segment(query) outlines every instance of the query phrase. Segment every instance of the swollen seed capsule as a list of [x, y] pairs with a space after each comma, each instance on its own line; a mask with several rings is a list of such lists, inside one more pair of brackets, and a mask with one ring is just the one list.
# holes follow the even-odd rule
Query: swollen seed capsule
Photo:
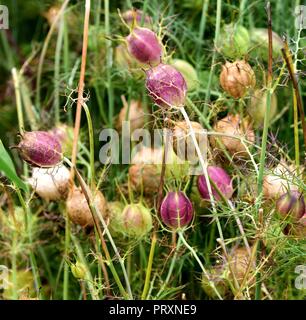
[[226, 62], [222, 67], [222, 71], [220, 75], [220, 83], [223, 89], [235, 99], [243, 97], [246, 93], [248, 88], [252, 88], [256, 85], [256, 80], [254, 72], [249, 64], [243, 60], [239, 60], [241, 61], [236, 61], [232, 63]]
[[[208, 170], [208, 174], [210, 178], [215, 184], [219, 190], [223, 195], [225, 198], [230, 199], [232, 196], [234, 191], [232, 185], [232, 181], [230, 177], [224, 169], [220, 167], [214, 166], [209, 166], [207, 170]], [[198, 181], [198, 189], [203, 199], [208, 200], [210, 199], [209, 193], [205, 178], [204, 176], [199, 176]], [[211, 185], [212, 193], [212, 194], [216, 200], [220, 200], [222, 198], [221, 197], [216, 189], [212, 186]]]
[[27, 132], [22, 135], [22, 139], [17, 147], [23, 160], [24, 160], [34, 166], [41, 167], [51, 167], [56, 165], [61, 162], [63, 157], [61, 145], [59, 141], [53, 134], [43, 131], [33, 131], [31, 132]]
[[276, 205], [277, 212], [283, 217], [285, 218], [289, 216], [290, 219], [290, 217], [295, 220], [299, 220], [303, 215], [305, 211], [305, 202], [302, 194], [297, 191], [293, 190], [295, 191], [290, 191], [284, 194], [277, 200]]
[[126, 38], [127, 42], [127, 47], [130, 55], [136, 59], [141, 63], [147, 64], [151, 66], [154, 66], [160, 63], [163, 52], [163, 48], [157, 36], [154, 32], [149, 29], [140, 27], [135, 27], [131, 32], [129, 36]]
[[186, 97], [187, 87], [185, 80], [181, 73], [173, 67], [169, 65], [163, 64], [159, 64], [159, 65], [151, 69], [146, 72], [146, 86], [149, 96], [153, 99], [154, 103], [163, 108], [180, 107], [184, 106]]
[[187, 196], [183, 192], [179, 191], [180, 192], [168, 192], [162, 202], [160, 210], [161, 218], [164, 224], [170, 227], [175, 229], [184, 227], [188, 225], [192, 221], [194, 210], [191, 202]]

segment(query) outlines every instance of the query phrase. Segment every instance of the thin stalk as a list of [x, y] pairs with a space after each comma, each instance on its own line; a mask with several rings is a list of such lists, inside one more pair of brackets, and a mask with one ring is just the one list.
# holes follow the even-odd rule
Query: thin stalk
[[202, 11], [199, 29], [199, 42], [197, 50], [197, 69], [199, 72], [200, 68], [200, 61], [199, 61], [202, 54], [201, 50], [202, 46], [202, 43], [205, 31], [206, 25], [206, 20], [209, 3], [209, 0], [203, 0]]
[[13, 79], [15, 91], [16, 103], [17, 113], [19, 129], [20, 134], [23, 134], [25, 130], [23, 113], [22, 108], [22, 103], [20, 91], [21, 87], [20, 88], [20, 83], [18, 73], [16, 69], [17, 68], [13, 68], [11, 72], [12, 72]]
[[[203, 110], [204, 117], [207, 113], [207, 103], [209, 102], [210, 98], [211, 85], [215, 67], [216, 57], [217, 52], [215, 47], [213, 54], [209, 76], [208, 82], [206, 90], [207, 90], [205, 98], [204, 112]], [[214, 45], [217, 46], [219, 38], [220, 33], [221, 13], [222, 2], [221, 0], [217, 0], [216, 19], [216, 24], [214, 41]]]
[[62, 15], [60, 20], [58, 37], [57, 38], [56, 49], [55, 54], [54, 75], [54, 101], [55, 117], [55, 121], [56, 125], [58, 125], [60, 121], [60, 69], [61, 53], [63, 41], [64, 31], [64, 16]]
[[12, 298], [13, 300], [17, 300], [18, 298], [18, 294], [17, 290], [18, 286], [17, 275], [17, 237], [17, 232], [14, 232], [12, 241], [12, 245], [11, 252], [12, 256], [11, 260], [12, 266], [12, 280], [13, 285], [12, 290]]
[[146, 272], [145, 282], [141, 298], [141, 300], [143, 300], [147, 299], [147, 296], [149, 288], [151, 276], [153, 262], [155, 249], [157, 238], [155, 231], [152, 236], [151, 245], [147, 267]]
[[196, 139], [194, 131], [189, 118], [186, 112], [184, 107], [181, 107], [180, 110], [189, 128], [190, 135], [192, 139], [194, 145], [201, 165], [208, 190], [213, 212], [214, 218], [216, 222], [221, 240], [224, 242], [224, 240], [222, 228], [217, 214], [214, 197], [213, 196], [207, 167], [208, 167], [207, 161], [204, 161], [203, 157], [200, 150], [198, 143]]
[[[122, 259], [113, 239], [106, 223], [101, 213], [92, 200], [90, 194], [91, 194], [87, 187], [87, 186], [81, 175], [79, 173], [75, 166], [74, 171], [79, 182], [82, 190], [84, 194], [92, 215], [93, 217], [94, 223], [99, 235], [101, 242], [107, 261], [112, 273], [121, 293], [124, 297], [132, 300], [133, 298], [131, 289], [123, 259]], [[105, 242], [98, 222], [95, 217], [98, 217], [111, 244], [116, 255], [122, 270], [126, 283], [127, 288], [129, 293], [127, 294], [115, 269], [113, 265], [112, 260], [109, 253]], [[71, 167], [73, 166], [72, 162], [68, 159], [64, 157], [64, 161]]]
[[[68, 215], [66, 211], [65, 212], [65, 258], [67, 259], [69, 254], [70, 246], [70, 238], [71, 240], [70, 233], [70, 220]], [[69, 300], [69, 266], [67, 262], [65, 260], [64, 267], [64, 272], [63, 291], [63, 300]]]
[[83, 107], [87, 118], [88, 128], [89, 135], [90, 153], [90, 160], [91, 180], [91, 190], [94, 191], [95, 185], [95, 171], [94, 152], [94, 133], [93, 129], [92, 120], [89, 109], [86, 103], [83, 103]]
[[[273, 92], [272, 83], [272, 48], [272, 27], [271, 6], [269, 1], [266, 8], [267, 9], [268, 23], [268, 36], [269, 40], [268, 57], [268, 79], [267, 83], [268, 87], [267, 91], [266, 106], [263, 131], [262, 138], [262, 142], [259, 167], [258, 180], [257, 209], [258, 213], [261, 206], [262, 195], [263, 185], [263, 181], [265, 162], [266, 154], [267, 140], [269, 124], [269, 120], [271, 105], [271, 96]], [[255, 299], [259, 301], [261, 294], [261, 275], [259, 270], [256, 275]], [[257, 266], [260, 262], [261, 250], [261, 241], [258, 241], [257, 252], [257, 260], [256, 262]]]
[[53, 22], [46, 37], [42, 50], [39, 61], [38, 66], [36, 84], [36, 97], [35, 101], [36, 107], [39, 111], [40, 109], [40, 102], [41, 97], [40, 92], [41, 81], [43, 64], [51, 38], [59, 20], [62, 15], [68, 4], [69, 0], [65, 0]]
[[80, 127], [81, 117], [82, 105], [84, 101], [83, 93], [85, 84], [84, 83], [86, 64], [87, 53], [88, 39], [89, 19], [90, 15], [90, 0], [86, 0], [85, 7], [84, 27], [83, 30], [83, 40], [82, 53], [81, 68], [78, 89], [78, 94], [76, 115], [75, 119], [74, 134], [73, 145], [72, 156], [71, 161], [73, 165], [71, 169], [71, 182], [73, 181], [74, 175], [74, 168], [76, 163], [78, 144], [78, 140]]
[[[198, 263], [203, 273], [207, 278], [207, 279], [211, 279], [210, 278], [206, 270], [196, 252], [188, 243], [185, 239], [182, 231], [179, 231], [178, 234], [179, 234], [179, 238], [185, 246], [192, 254]], [[210, 285], [220, 300], [223, 300], [219, 292], [212, 281], [209, 281]]]
[[[25, 215], [25, 222], [26, 230], [29, 240], [29, 244], [32, 248], [33, 244], [32, 232], [31, 217], [31, 213], [24, 199], [20, 190], [16, 186], [16, 192], [21, 205], [24, 211]], [[32, 270], [35, 285], [35, 289], [37, 294], [41, 298], [43, 298], [43, 294], [40, 291], [41, 287], [42, 287], [39, 273], [35, 256], [33, 250], [31, 249], [29, 254], [30, 258], [30, 262]]]
[[99, 300], [99, 297], [95, 289], [93, 284], [94, 282], [89, 268], [86, 260], [84, 256], [83, 250], [76, 237], [72, 234], [71, 233], [71, 238], [73, 242], [76, 249], [76, 252], [79, 260], [85, 268], [86, 272], [85, 273], [85, 280], [92, 297], [93, 300]]
[[[114, 106], [114, 100], [112, 82], [111, 76], [112, 64], [112, 45], [110, 40], [106, 40], [106, 74], [107, 82], [108, 104], [108, 109], [109, 123], [111, 126], [113, 122]], [[109, 0], [104, 0], [105, 22], [104, 20], [105, 26], [105, 30], [106, 36], [110, 36], [110, 29], [109, 8]]]
[[178, 253], [182, 243], [182, 239], [180, 237], [177, 242], [177, 243], [174, 254], [171, 261], [170, 267], [168, 271], [167, 276], [162, 286], [158, 292], [156, 296], [156, 298], [160, 298], [159, 297], [163, 292], [168, 284], [172, 275], [175, 264], [176, 264]]

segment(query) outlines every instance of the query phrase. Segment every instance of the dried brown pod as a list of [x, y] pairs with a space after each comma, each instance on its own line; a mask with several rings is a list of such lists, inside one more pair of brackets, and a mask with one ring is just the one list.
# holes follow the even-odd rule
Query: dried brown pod
[[[67, 212], [70, 218], [74, 223], [79, 225], [83, 227], [94, 227], [94, 221], [89, 207], [86, 198], [81, 189], [74, 187], [69, 194], [66, 204]], [[107, 204], [105, 199], [103, 195], [100, 191], [96, 191], [94, 195], [94, 202], [97, 208], [100, 212], [105, 219], [107, 215]]]
[[[177, 156], [182, 159], [192, 161], [197, 160], [198, 156], [191, 136], [190, 129], [186, 121], [180, 121], [175, 124], [172, 132], [173, 134], [173, 149]], [[206, 134], [204, 137], [204, 130], [201, 124], [197, 122], [191, 121], [191, 125], [193, 129], [199, 146], [203, 155], [206, 150], [207, 145], [206, 144]]]
[[[138, 129], [143, 128], [143, 127], [145, 123], [145, 114], [143, 110], [142, 102], [138, 100], [131, 100], [130, 105], [128, 108], [128, 104], [124, 105], [119, 114], [117, 122], [117, 129], [121, 131], [122, 125], [123, 121], [129, 121], [131, 134], [134, 130]], [[127, 117], [127, 114], [128, 110], [129, 112]]]
[[220, 83], [223, 89], [234, 98], [240, 98], [244, 96], [249, 88], [253, 88], [256, 84], [256, 80], [254, 72], [249, 64], [244, 60], [239, 60], [232, 63], [228, 62], [228, 61], [222, 66], [222, 70], [220, 76]]
[[297, 186], [293, 184], [293, 181], [295, 169], [291, 166], [286, 165], [284, 162], [280, 162], [270, 173], [264, 176], [263, 183], [263, 193], [266, 199], [275, 199], [288, 192], [289, 191], [296, 191], [298, 190]]
[[[214, 130], [221, 135], [212, 135], [210, 139], [211, 147], [220, 149], [223, 144], [227, 151], [232, 155], [236, 157], [246, 157], [248, 154], [245, 146], [239, 138], [242, 138], [252, 143], [256, 142], [255, 141], [255, 136], [254, 132], [250, 123], [246, 118], [241, 120], [240, 116], [238, 114], [234, 115], [230, 114], [224, 118], [220, 120], [214, 125]], [[236, 138], [229, 137], [234, 135]]]

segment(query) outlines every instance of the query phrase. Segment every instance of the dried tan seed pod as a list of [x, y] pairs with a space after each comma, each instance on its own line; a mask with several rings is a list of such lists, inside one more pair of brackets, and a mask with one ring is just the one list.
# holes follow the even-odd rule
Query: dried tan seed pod
[[256, 80], [254, 72], [249, 64], [244, 60], [239, 60], [232, 63], [228, 62], [228, 61], [222, 66], [222, 70], [220, 76], [220, 83], [223, 89], [234, 98], [239, 98], [243, 97], [246, 93], [248, 88], [254, 87], [256, 83]]
[[117, 129], [121, 131], [123, 121], [129, 121], [130, 123], [130, 130], [132, 134], [134, 130], [135, 130], [143, 127], [145, 123], [145, 114], [143, 110], [141, 101], [133, 100], [131, 100], [128, 117], [127, 118], [128, 105], [125, 105], [121, 110], [118, 117], [117, 125]]
[[264, 177], [263, 182], [263, 193], [266, 199], [275, 199], [279, 197], [283, 194], [289, 191], [298, 191], [298, 187], [293, 184], [294, 171], [296, 170], [294, 168], [287, 165], [283, 162], [280, 162], [272, 171], [272, 172]]
[[229, 272], [229, 278], [231, 281], [235, 277], [240, 286], [241, 285], [246, 275], [246, 284], [250, 285], [250, 282], [254, 284], [255, 278], [253, 277], [254, 273], [256, 267], [254, 258], [251, 262], [251, 258], [246, 248], [244, 247], [238, 247], [240, 248], [236, 248], [230, 253], [229, 258], [228, 270]]
[[160, 166], [153, 164], [133, 164], [129, 169], [129, 179], [132, 187], [135, 191], [139, 192], [143, 191], [144, 194], [150, 195], [155, 194], [158, 190], [159, 185], [160, 181]]
[[[67, 212], [70, 218], [74, 223], [79, 225], [83, 227], [94, 227], [94, 222], [93, 217], [84, 194], [80, 188], [74, 187], [70, 193], [66, 202]], [[105, 219], [107, 215], [107, 204], [105, 199], [103, 195], [100, 191], [97, 191], [94, 196], [94, 202], [97, 208], [100, 212]]]
[[[188, 125], [185, 121], [181, 121], [176, 123], [173, 129], [173, 149], [177, 156], [182, 159], [192, 161], [197, 160], [198, 156], [190, 133], [190, 129]], [[204, 155], [206, 144], [206, 136], [202, 135], [204, 130], [200, 123], [196, 122], [190, 122], [193, 129], [199, 146], [202, 154]]]
[[239, 157], [247, 157], [248, 154], [244, 145], [239, 139], [228, 137], [230, 136], [234, 136], [239, 138], [243, 138], [253, 143], [255, 142], [255, 135], [251, 125], [247, 119], [243, 119], [241, 120], [239, 114], [233, 115], [231, 114], [220, 120], [214, 125], [214, 130], [218, 133], [225, 135], [220, 135], [211, 136], [210, 140], [212, 147], [217, 148], [221, 148], [220, 144], [224, 146], [230, 154]]

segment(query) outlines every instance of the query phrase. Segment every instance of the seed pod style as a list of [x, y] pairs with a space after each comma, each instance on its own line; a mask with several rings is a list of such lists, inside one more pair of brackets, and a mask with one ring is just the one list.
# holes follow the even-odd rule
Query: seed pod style
[[[131, 134], [132, 134], [134, 130], [139, 129], [143, 127], [145, 123], [145, 113], [144, 113], [141, 101], [137, 100], [131, 100], [130, 105], [131, 106], [126, 105], [122, 108], [119, 114], [117, 124], [117, 129], [121, 131], [122, 125], [123, 121], [129, 121]], [[128, 117], [127, 115], [127, 111], [129, 111]]]
[[37, 167], [33, 168], [32, 175], [28, 180], [29, 183], [36, 193], [43, 199], [47, 201], [64, 199], [67, 197], [69, 185], [70, 175], [70, 171], [63, 165], [59, 165], [51, 168], [39, 168]]
[[160, 63], [163, 53], [163, 48], [157, 36], [154, 32], [149, 29], [136, 26], [131, 32], [130, 35], [126, 38], [128, 51], [129, 51], [130, 55], [136, 59], [141, 63], [146, 64], [150, 66], [155, 66]]
[[[83, 227], [94, 227], [94, 222], [93, 217], [84, 194], [80, 188], [74, 187], [68, 196], [66, 204], [67, 212], [70, 218], [74, 223], [79, 225]], [[94, 199], [94, 203], [104, 218], [106, 218], [107, 214], [107, 206], [106, 201], [103, 195], [100, 191], [96, 191]]]
[[[232, 196], [234, 191], [233, 188], [232, 184], [232, 180], [225, 170], [223, 168], [215, 166], [208, 166], [207, 171], [208, 169], [208, 174], [210, 178], [214, 183], [225, 198], [230, 199]], [[208, 200], [210, 199], [208, 188], [204, 175], [202, 175], [198, 177], [198, 189], [203, 199]], [[220, 200], [222, 199], [217, 190], [211, 185], [212, 193], [213, 196], [215, 200]]]
[[277, 200], [276, 205], [276, 209], [279, 214], [284, 218], [288, 218], [294, 220], [292, 221], [296, 221], [300, 219], [304, 215], [305, 209], [305, 203], [303, 195], [297, 191], [293, 190], [295, 191], [289, 191], [284, 194]]
[[256, 83], [256, 80], [254, 72], [249, 64], [244, 60], [241, 60], [231, 63], [227, 61], [222, 67], [222, 70], [220, 76], [220, 83], [223, 89], [235, 99], [243, 97], [247, 92], [247, 90], [254, 87]]
[[[267, 98], [267, 94], [266, 91], [260, 90], [255, 90], [250, 99], [247, 109], [252, 121], [256, 127], [263, 125], [266, 109], [267, 104], [266, 102]], [[272, 93], [271, 98], [270, 112], [269, 117], [269, 121], [274, 118], [277, 110], [277, 98], [275, 94], [276, 93]]]
[[193, 91], [197, 89], [199, 85], [199, 81], [197, 73], [193, 66], [184, 60], [179, 59], [176, 59], [172, 60], [171, 65], [182, 74], [186, 82], [188, 92], [189, 91]]
[[[192, 161], [198, 161], [198, 157], [191, 135], [189, 125], [184, 121], [180, 121], [175, 124], [172, 132], [173, 138], [173, 149], [177, 156], [181, 159]], [[204, 132], [204, 130], [201, 124], [197, 122], [191, 122], [191, 125], [195, 134], [195, 135], [202, 155], [206, 152], [207, 142], [207, 137]]]
[[[141, 10], [133, 9], [135, 10], [129, 10], [125, 11], [122, 15], [122, 17], [126, 23], [131, 27], [134, 21], [139, 25], [140, 24], [142, 19], [143, 13]], [[150, 16], [146, 15], [143, 17], [144, 26], [148, 26], [152, 24], [152, 19]]]
[[192, 204], [188, 197], [183, 192], [179, 191], [177, 192], [168, 192], [161, 204], [160, 212], [163, 223], [169, 227], [175, 229], [179, 229], [184, 227], [188, 225], [192, 221], [194, 212]]
[[58, 139], [52, 134], [48, 132], [42, 131], [34, 131], [30, 132], [27, 132], [22, 135], [22, 139], [17, 147], [23, 160], [24, 160], [33, 166], [42, 167], [51, 167], [59, 164], [62, 160], [63, 155], [61, 145]]
[[139, 238], [147, 234], [152, 228], [152, 218], [150, 210], [141, 204], [139, 203], [137, 204], [130, 204], [125, 207], [122, 213], [121, 219], [122, 217], [121, 227], [122, 233], [130, 237], [135, 237]]
[[218, 40], [217, 46], [221, 53], [227, 58], [232, 59], [236, 59], [243, 58], [248, 52], [250, 45], [250, 39], [248, 31], [246, 28], [240, 25], [230, 24], [226, 24], [223, 28], [219, 37], [219, 42]]
[[[212, 148], [217, 148], [222, 150], [220, 144], [223, 144], [227, 151], [232, 155], [236, 157], [244, 157], [248, 156], [248, 154], [245, 146], [238, 138], [243, 138], [249, 142], [254, 143], [255, 141], [255, 134], [253, 130], [251, 125], [247, 119], [241, 119], [238, 114], [234, 115], [229, 114], [224, 118], [218, 121], [214, 126], [214, 130], [219, 133], [224, 134], [223, 136], [211, 136], [210, 140]], [[236, 138], [229, 137], [234, 135]]]
[[186, 97], [187, 87], [185, 80], [181, 73], [172, 66], [164, 64], [160, 64], [153, 68], [149, 69], [146, 73], [146, 86], [149, 95], [152, 99], [155, 104], [162, 108], [180, 107], [184, 106]]

